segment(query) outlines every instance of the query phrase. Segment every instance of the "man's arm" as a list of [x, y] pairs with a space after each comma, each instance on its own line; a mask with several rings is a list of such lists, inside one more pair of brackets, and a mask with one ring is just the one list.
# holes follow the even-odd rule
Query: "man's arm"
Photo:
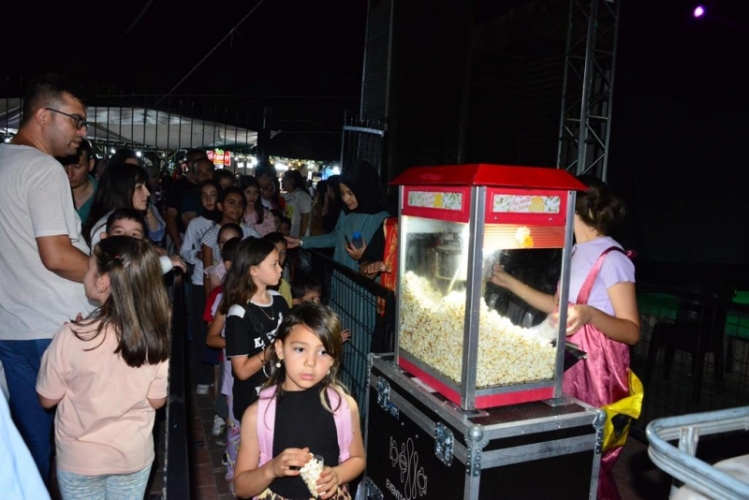
[[72, 245], [70, 238], [66, 235], [57, 235], [36, 238], [39, 254], [42, 262], [46, 269], [66, 279], [78, 282], [82, 282], [88, 266], [89, 256], [84, 253], [80, 250]]
[[182, 246], [182, 239], [179, 233], [178, 228], [177, 222], [178, 212], [176, 208], [171, 207], [167, 207], [165, 216], [165, 220], [167, 232], [169, 236], [174, 244], [176, 249], [179, 250]]

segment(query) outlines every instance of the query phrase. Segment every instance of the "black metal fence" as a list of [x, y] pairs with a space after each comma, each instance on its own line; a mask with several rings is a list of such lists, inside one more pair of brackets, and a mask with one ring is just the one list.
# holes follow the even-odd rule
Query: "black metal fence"
[[637, 288], [638, 305], [641, 319], [641, 341], [632, 348], [632, 368], [642, 379], [645, 390], [642, 414], [634, 427], [642, 433], [648, 423], [656, 418], [729, 408], [749, 404], [749, 306], [733, 302], [733, 289], [694, 290], [638, 283]]
[[[200, 96], [188, 95], [170, 96], [162, 100], [158, 94], [145, 94], [112, 90], [106, 86], [84, 85], [81, 90], [87, 99], [88, 124], [87, 137], [97, 148], [136, 148], [148, 152], [169, 152], [183, 149], [216, 147], [230, 149], [235, 153], [248, 154], [257, 141], [257, 131], [261, 125], [263, 106], [252, 100], [242, 101], [220, 96]], [[20, 78], [5, 78], [0, 81], [0, 138], [11, 138], [23, 118], [23, 99], [25, 87], [28, 82]]]
[[382, 179], [390, 179], [386, 170], [385, 151], [385, 125], [382, 120], [368, 119], [345, 115], [342, 137], [341, 154], [341, 168], [345, 170], [350, 164], [357, 160], [366, 160], [377, 168]]
[[163, 499], [171, 498], [183, 500], [190, 500], [190, 476], [188, 438], [190, 431], [188, 427], [189, 395], [187, 381], [187, 355], [188, 351], [186, 346], [185, 323], [186, 314], [183, 281], [183, 275], [179, 270], [175, 270], [173, 289], [172, 332], [169, 377], [169, 393], [167, 407], [167, 424], [165, 445], [164, 478], [164, 486]]
[[[256, 152], [257, 134], [265, 125], [272, 131], [265, 152], [270, 155], [292, 158], [318, 158], [335, 159], [340, 149], [340, 115], [347, 108], [358, 106], [359, 96], [342, 96], [187, 94], [168, 94], [161, 85], [141, 81], [129, 83], [119, 80], [114, 85], [90, 79], [80, 82], [80, 95], [86, 99], [89, 126], [87, 136], [98, 154], [121, 148], [136, 149], [149, 156], [149, 160], [156, 163], [178, 151], [194, 148], [207, 149], [220, 148], [231, 152], [232, 158], [239, 159], [231, 164], [240, 173], [246, 173], [248, 156]], [[29, 79], [15, 76], [0, 77], [0, 140], [8, 140], [14, 136], [23, 117], [23, 98]], [[266, 121], [266, 110], [272, 110], [271, 119]], [[359, 151], [370, 151], [366, 142]], [[346, 148], [354, 147], [357, 141]]]
[[324, 283], [324, 292], [323, 301], [340, 316], [343, 328], [351, 330], [351, 339], [345, 344], [341, 380], [345, 384], [359, 404], [363, 419], [364, 415], [368, 370], [368, 353], [392, 352], [393, 347], [395, 320], [395, 295], [393, 291], [316, 251], [310, 251], [313, 273]]

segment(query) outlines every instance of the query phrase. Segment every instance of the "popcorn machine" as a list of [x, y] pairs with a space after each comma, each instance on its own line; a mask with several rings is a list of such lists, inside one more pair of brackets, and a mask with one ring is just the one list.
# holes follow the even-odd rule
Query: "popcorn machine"
[[[392, 182], [400, 185], [399, 256], [395, 354], [370, 355], [365, 432], [368, 462], [364, 480], [366, 499], [457, 500], [484, 500], [498, 498], [553, 498], [563, 500], [596, 499], [605, 412], [560, 393], [565, 351], [564, 331], [547, 323], [545, 314], [488, 280], [495, 268], [549, 294], [559, 291], [561, 304], [567, 301], [575, 192], [586, 188], [565, 171], [541, 168], [480, 165], [410, 168]], [[559, 325], [566, 324], [566, 308], [561, 308]]]
[[[416, 376], [428, 386], [465, 410], [481, 409], [561, 397], [561, 382], [564, 360], [564, 332], [561, 326], [551, 327], [543, 314], [489, 281], [493, 269], [502, 269], [535, 288], [553, 294], [559, 286], [560, 303], [567, 303], [575, 191], [587, 189], [569, 173], [559, 169], [476, 164], [466, 165], [410, 168], [391, 183], [399, 186], [400, 228], [395, 361], [399, 367]], [[566, 308], [561, 308], [559, 325], [566, 324]]]

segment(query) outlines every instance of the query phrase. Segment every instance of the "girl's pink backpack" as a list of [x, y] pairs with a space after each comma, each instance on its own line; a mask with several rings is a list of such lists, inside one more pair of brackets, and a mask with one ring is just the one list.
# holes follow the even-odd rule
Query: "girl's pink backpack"
[[[276, 406], [276, 386], [261, 389], [258, 401], [257, 426], [257, 434], [260, 452], [260, 458], [258, 467], [263, 465], [273, 458], [273, 442]], [[339, 463], [343, 462], [349, 458], [349, 447], [352, 440], [352, 425], [350, 409], [344, 394], [328, 386], [327, 391], [328, 399], [333, 407], [336, 407], [335, 401], [340, 400], [338, 407], [333, 414], [336, 427], [339, 447]]]

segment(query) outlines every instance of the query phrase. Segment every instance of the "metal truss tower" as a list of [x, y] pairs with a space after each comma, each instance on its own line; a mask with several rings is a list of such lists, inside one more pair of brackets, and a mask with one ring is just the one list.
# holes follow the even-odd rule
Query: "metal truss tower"
[[570, 4], [561, 114], [560, 121], [557, 167], [565, 169], [574, 175], [591, 174], [606, 181], [609, 146], [620, 0], [570, 0]]

